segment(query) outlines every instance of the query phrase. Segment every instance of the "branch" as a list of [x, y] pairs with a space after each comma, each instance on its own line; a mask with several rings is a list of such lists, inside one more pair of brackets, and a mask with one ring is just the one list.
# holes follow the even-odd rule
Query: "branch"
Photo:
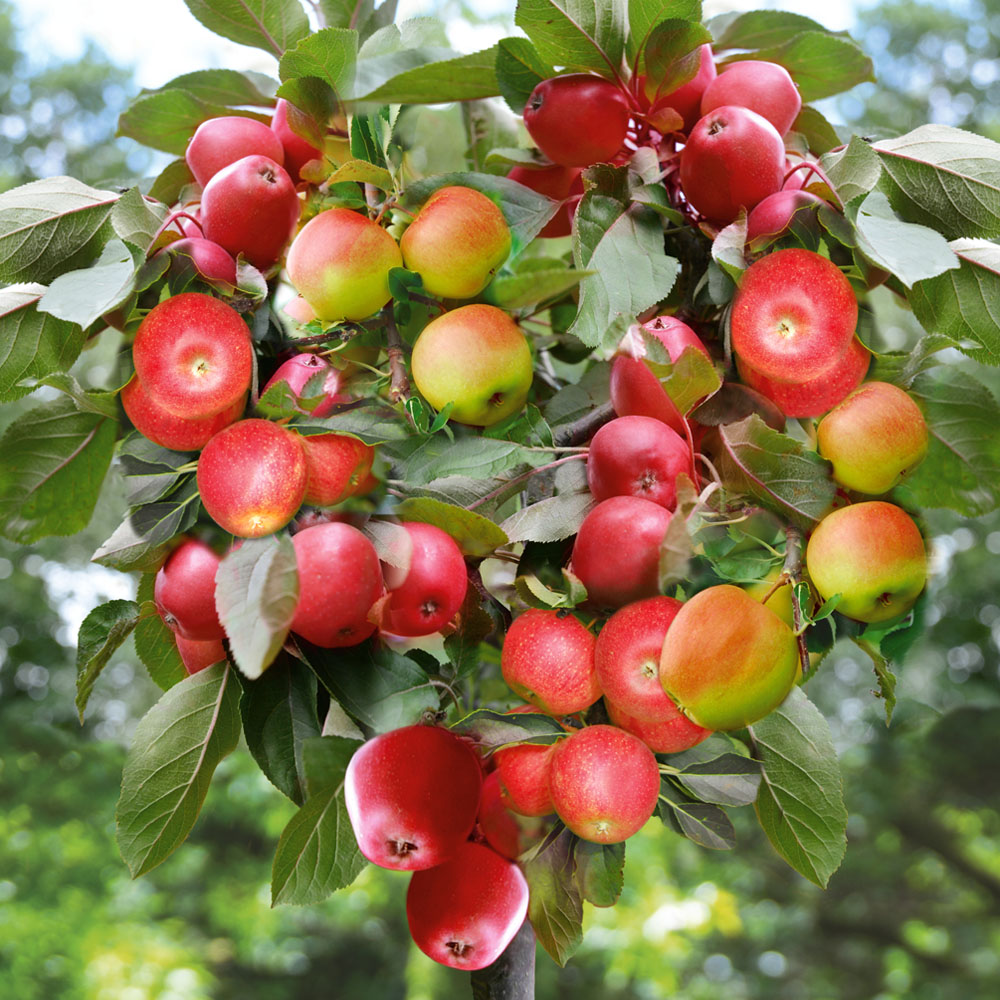
[[394, 319], [392, 303], [390, 301], [381, 312], [386, 325], [387, 339], [387, 352], [391, 376], [390, 383], [389, 400], [395, 403], [408, 399], [410, 395], [410, 384], [406, 369], [404, 346]]
[[600, 427], [614, 419], [616, 415], [611, 403], [608, 401], [577, 420], [560, 428], [554, 436], [554, 443], [558, 446], [578, 445], [590, 439]]
[[472, 1000], [533, 1000], [535, 993], [535, 936], [529, 920], [525, 920], [517, 934], [507, 948], [495, 962], [483, 969], [471, 973]]
[[788, 524], [785, 529], [786, 543], [786, 554], [782, 573], [790, 580], [792, 587], [791, 597], [792, 601], [794, 631], [797, 639], [802, 677], [809, 677], [810, 662], [808, 649], [806, 643], [803, 614], [796, 587], [802, 580], [802, 534], [800, 529], [794, 525]]

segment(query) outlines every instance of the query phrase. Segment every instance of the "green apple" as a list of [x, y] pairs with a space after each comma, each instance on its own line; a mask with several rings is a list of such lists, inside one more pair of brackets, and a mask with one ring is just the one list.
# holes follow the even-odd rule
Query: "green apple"
[[509, 315], [501, 309], [486, 304], [471, 304], [445, 313], [428, 324], [417, 339], [411, 357], [411, 374], [417, 389], [439, 411], [452, 402], [451, 420], [480, 427], [492, 425], [519, 411], [525, 403], [532, 381], [532, 361], [531, 352], [524, 334]]
[[882, 501], [868, 501], [834, 510], [822, 520], [811, 536], [806, 549], [806, 562], [809, 576], [824, 602], [836, 594], [843, 595], [836, 609], [845, 616], [864, 622], [882, 622], [898, 617], [910, 609], [925, 586], [927, 573], [927, 560], [923, 539], [917, 526], [909, 515], [899, 507]]

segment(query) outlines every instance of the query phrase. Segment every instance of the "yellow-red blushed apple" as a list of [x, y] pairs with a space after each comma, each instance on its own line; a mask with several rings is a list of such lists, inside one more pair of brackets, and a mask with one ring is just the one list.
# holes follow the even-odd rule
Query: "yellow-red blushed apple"
[[300, 437], [305, 453], [308, 480], [303, 502], [320, 507], [331, 506], [357, 494], [370, 474], [374, 457], [374, 448], [354, 437], [329, 433]]

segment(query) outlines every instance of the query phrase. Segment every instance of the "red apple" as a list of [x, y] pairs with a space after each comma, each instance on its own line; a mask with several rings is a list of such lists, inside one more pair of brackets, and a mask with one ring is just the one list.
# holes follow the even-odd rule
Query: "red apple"
[[[537, 167], [523, 165], [517, 165], [508, 172], [507, 177], [542, 195], [558, 201], [566, 201], [572, 193], [583, 194], [582, 169], [578, 167], [568, 167], [557, 164]], [[549, 238], [567, 236], [571, 234], [572, 222], [571, 214], [560, 209], [537, 235], [542, 238]]]
[[176, 645], [186, 672], [191, 675], [227, 659], [227, 655], [221, 641], [216, 639], [204, 641], [187, 639], [179, 633], [175, 633]]
[[688, 749], [702, 742], [711, 734], [711, 730], [700, 727], [689, 719], [671, 702], [673, 715], [656, 721], [637, 719], [606, 698], [605, 703], [610, 720], [613, 724], [637, 737], [654, 753], [677, 753]]
[[156, 256], [165, 255], [175, 259], [183, 258], [190, 261], [198, 275], [203, 281], [222, 292], [231, 294], [237, 283], [237, 267], [234, 257], [219, 245], [201, 237], [186, 237], [171, 243], [158, 252]]
[[816, 195], [803, 190], [786, 187], [760, 201], [748, 215], [746, 242], [752, 251], [759, 251], [789, 231], [793, 223], [809, 226], [813, 229], [817, 227], [816, 210], [827, 202]]
[[705, 115], [722, 106], [737, 105], [750, 109], [766, 118], [782, 137], [788, 132], [799, 113], [802, 103], [798, 89], [787, 70], [779, 64], [767, 61], [750, 59], [735, 62], [726, 67], [706, 88], [701, 101], [701, 114]]
[[656, 81], [643, 76], [640, 91], [640, 99], [645, 98], [646, 102], [651, 102], [648, 112], [649, 116], [654, 119], [666, 109], [670, 108], [676, 111], [683, 120], [683, 131], [689, 132], [704, 112], [700, 110], [702, 96], [707, 86], [716, 78], [717, 72], [710, 43], [699, 48], [699, 67], [695, 76], [689, 81], [668, 94], [659, 94]]
[[319, 355], [303, 352], [283, 362], [267, 382], [262, 391], [262, 395], [273, 385], [281, 381], [285, 382], [296, 397], [301, 397], [308, 382], [317, 374], [324, 373], [326, 377], [323, 382], [321, 391], [326, 396], [311, 412], [311, 416], [321, 418], [329, 415], [337, 404], [348, 401], [348, 397], [340, 393], [341, 372]]
[[320, 507], [331, 506], [364, 491], [370, 474], [375, 451], [373, 447], [353, 437], [331, 433], [302, 436], [301, 441], [305, 452], [308, 482], [303, 502]]
[[200, 540], [188, 537], [183, 540], [170, 554], [157, 572], [154, 583], [154, 602], [165, 623], [173, 630], [187, 639], [200, 641], [221, 640], [226, 635], [217, 613], [215, 601], [215, 579], [220, 559], [214, 550]]
[[215, 174], [225, 167], [247, 156], [256, 155], [266, 156], [280, 165], [284, 159], [284, 151], [280, 140], [266, 124], [245, 116], [221, 116], [204, 121], [198, 127], [185, 150], [185, 159], [197, 183], [204, 188]]
[[526, 743], [497, 750], [494, 755], [501, 788], [501, 795], [508, 808], [522, 816], [539, 817], [554, 812], [549, 786], [549, 777], [551, 754], [555, 744], [543, 745]]
[[282, 98], [278, 98], [270, 127], [279, 140], [284, 152], [284, 167], [294, 182], [298, 184], [302, 167], [311, 160], [322, 158], [322, 152], [293, 130], [289, 123], [289, 118], [301, 113]]
[[518, 820], [507, 807], [502, 799], [498, 773], [494, 771], [484, 777], [482, 787], [477, 822], [479, 833], [494, 850], [508, 859], [514, 860], [529, 846], [530, 840], [526, 836]]

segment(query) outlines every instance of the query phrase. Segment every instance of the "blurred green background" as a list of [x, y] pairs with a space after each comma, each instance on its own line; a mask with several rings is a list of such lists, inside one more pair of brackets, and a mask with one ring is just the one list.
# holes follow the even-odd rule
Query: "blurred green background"
[[[925, 635], [900, 672], [897, 716], [887, 731], [869, 663], [852, 647], [838, 646], [809, 685], [809, 694], [829, 719], [842, 757], [850, 816], [848, 858], [824, 893], [780, 862], [745, 809], [733, 811], [741, 840], [737, 851], [719, 854], [700, 849], [653, 822], [629, 843], [624, 896], [611, 911], [588, 908], [585, 943], [566, 970], [538, 956], [539, 998], [726, 1000], [983, 1000], [1000, 996], [1000, 681], [1000, 516], [971, 521], [931, 512], [935, 566]], [[369, 868], [352, 887], [318, 908], [269, 909], [270, 861], [279, 833], [295, 808], [263, 779], [245, 751], [223, 762], [190, 842], [154, 873], [132, 883], [114, 845], [114, 810], [124, 753], [133, 727], [158, 694], [124, 648], [101, 677], [82, 730], [73, 711], [75, 633], [86, 612], [103, 599], [132, 596], [130, 579], [88, 564], [89, 554], [117, 522], [122, 505], [113, 485], [86, 536], [23, 549], [0, 543], [0, 997], [12, 1000], [367, 1000], [438, 1000], [468, 996], [468, 976], [437, 966], [408, 943], [403, 904], [407, 877]], [[935, 120], [1000, 138], [1000, 2], [933, 4], [894, 0], [860, 10], [853, 33], [875, 59], [880, 85], [865, 85], [828, 107], [829, 117], [872, 135]], [[113, 135], [115, 117], [137, 87], [130, 70], [116, 67], [93, 45], [70, 61], [30, 56], [15, 6], [0, 0], [0, 190], [39, 176], [65, 171], [91, 183], [143, 174], [150, 155]], [[885, 347], [902, 348], [916, 336], [911, 320], [886, 297], [876, 299]], [[101, 383], [117, 345], [104, 343], [85, 357], [83, 378]], [[469, 4], [450, 5], [469, 22], [477, 19]], [[21, 408], [13, 405], [0, 414], [3, 425]]]

